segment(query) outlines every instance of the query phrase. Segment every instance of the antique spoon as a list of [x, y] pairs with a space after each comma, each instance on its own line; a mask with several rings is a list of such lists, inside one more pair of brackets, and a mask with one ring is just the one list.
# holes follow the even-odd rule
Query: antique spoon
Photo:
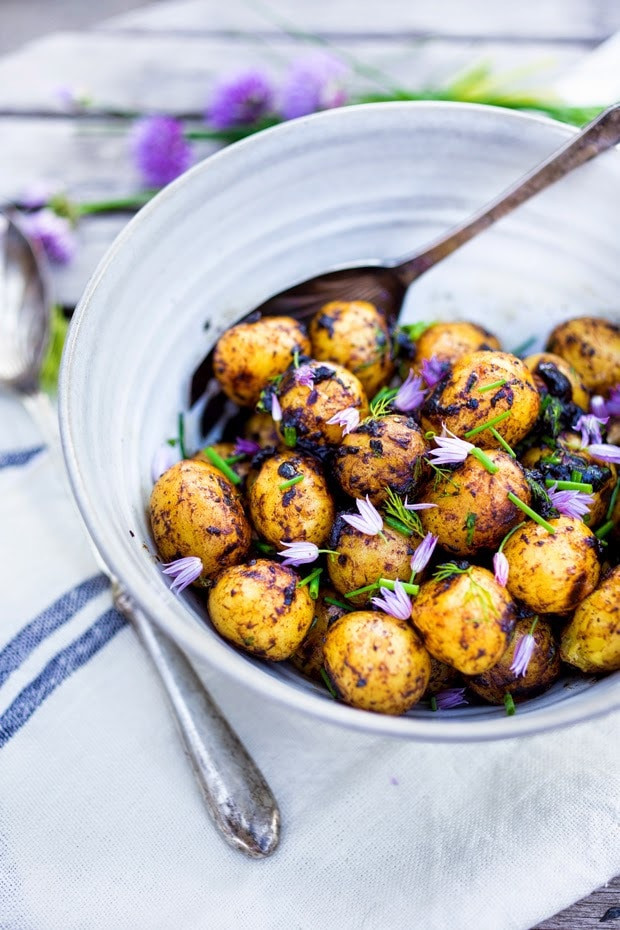
[[[277, 804], [264, 778], [185, 657], [175, 645], [159, 633], [119, 584], [93, 547], [97, 564], [111, 580], [115, 606], [130, 620], [160, 676], [197, 779], [214, 823], [229, 844], [254, 858], [265, 858], [274, 851], [279, 841], [280, 817]], [[47, 278], [31, 243], [6, 213], [0, 212], [0, 384], [18, 392], [40, 429], [51, 455], [56, 457], [59, 471], [65, 475], [56, 415], [48, 396], [39, 391], [39, 377], [49, 332], [51, 302]]]

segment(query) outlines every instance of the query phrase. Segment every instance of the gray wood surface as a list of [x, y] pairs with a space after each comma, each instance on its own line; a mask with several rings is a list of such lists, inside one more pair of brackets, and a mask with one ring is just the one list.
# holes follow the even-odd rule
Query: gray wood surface
[[[86, 33], [63, 32], [46, 37], [0, 59], [0, 198], [13, 198], [37, 179], [57, 180], [74, 200], [105, 199], [129, 194], [139, 188], [128, 155], [127, 121], [109, 115], [117, 110], [164, 111], [195, 119], [200, 117], [214, 77], [242, 65], [259, 64], [277, 76], [311, 44], [286, 32], [306, 30], [324, 38], [347, 59], [377, 67], [390, 80], [414, 88], [443, 82], [476, 62], [488, 62], [498, 73], [522, 68], [521, 82], [542, 88], [620, 27], [619, 0], [523, 0], [519, 4], [491, 3], [487, 0], [435, 0], [431, 3], [397, 0], [376, 3], [365, 0], [272, 0], [268, 5], [260, 0], [178, 0], [154, 4], [108, 21]], [[85, 284], [114, 238], [127, 222], [128, 215], [85, 217], [79, 227], [80, 249], [72, 265], [53, 271], [57, 299], [69, 308], [75, 305]], [[620, 927], [620, 878], [531, 930], [587, 930]], [[68, 113], [58, 100], [57, 89], [64, 86], [89, 95], [94, 103], [87, 112]], [[373, 89], [373, 82], [355, 74], [351, 85], [358, 90]], [[215, 146], [209, 142], [196, 145], [196, 158], [205, 157]]]

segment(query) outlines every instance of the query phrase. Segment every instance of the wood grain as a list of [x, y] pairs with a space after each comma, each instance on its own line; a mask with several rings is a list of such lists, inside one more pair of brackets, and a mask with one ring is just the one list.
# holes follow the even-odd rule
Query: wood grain
[[[565, 910], [537, 925], [533, 930], [594, 930], [595, 926], [599, 930], [610, 930], [620, 927], [620, 876], [609, 883]], [[618, 917], [604, 919], [607, 913], [618, 909]]]

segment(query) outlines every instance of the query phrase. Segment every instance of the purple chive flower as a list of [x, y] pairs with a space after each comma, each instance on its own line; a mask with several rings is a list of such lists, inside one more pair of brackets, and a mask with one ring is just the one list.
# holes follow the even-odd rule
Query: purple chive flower
[[343, 437], [358, 427], [360, 420], [359, 409], [352, 407], [347, 407], [327, 420], [327, 424], [334, 424], [342, 427]]
[[536, 645], [534, 637], [530, 632], [521, 638], [516, 646], [512, 663], [510, 669], [516, 677], [525, 676]]
[[414, 375], [413, 370], [410, 369], [406, 379], [399, 389], [392, 402], [395, 407], [404, 412], [409, 412], [418, 409], [421, 405], [427, 392], [422, 386], [422, 377]]
[[435, 508], [439, 505], [432, 503], [421, 502], [409, 504], [407, 498], [405, 498], [404, 505], [405, 509], [412, 511], [424, 510], [426, 509]]
[[274, 422], [280, 422], [282, 418], [282, 411], [280, 403], [276, 395], [272, 393], [271, 408], [271, 415]]
[[573, 428], [581, 432], [581, 436], [582, 448], [584, 448], [591, 442], [598, 443], [602, 443], [601, 426], [605, 426], [608, 421], [608, 417], [601, 418], [592, 414], [580, 416], [575, 424]]
[[154, 483], [171, 467], [179, 460], [178, 452], [167, 443], [163, 443], [154, 454], [151, 465], [151, 475]]
[[446, 363], [440, 361], [435, 355], [428, 359], [423, 359], [420, 367], [422, 378], [429, 388], [433, 387], [445, 376], [448, 367]]
[[287, 566], [297, 566], [314, 562], [317, 558], [320, 551], [316, 545], [310, 542], [302, 541], [289, 543], [281, 540], [281, 545], [286, 548], [282, 551], [277, 552], [283, 559], [282, 565]]
[[214, 86], [210, 103], [205, 114], [206, 120], [214, 129], [223, 130], [238, 126], [251, 125], [267, 115], [273, 108], [274, 94], [272, 84], [264, 73], [257, 69], [249, 69], [231, 76], [225, 77]]
[[395, 581], [394, 592], [384, 587], [380, 588], [380, 597], [371, 597], [372, 604], [393, 617], [403, 620], [410, 620], [412, 608], [411, 600], [404, 589], [401, 582], [397, 580]]
[[430, 451], [429, 455], [433, 457], [436, 465], [459, 463], [465, 461], [466, 457], [475, 447], [473, 444], [461, 439], [457, 437], [450, 431], [444, 425], [442, 435], [433, 437], [438, 447]]
[[308, 387], [312, 387], [314, 383], [314, 375], [313, 371], [309, 365], [302, 365], [294, 371], [294, 379], [296, 383]]
[[438, 692], [435, 697], [436, 699], [437, 708], [441, 710], [451, 709], [452, 708], [463, 705], [467, 705], [468, 703], [464, 696], [465, 692], [465, 688], [452, 688]]
[[602, 418], [608, 415], [607, 412], [607, 405], [605, 399], [600, 395], [593, 395], [590, 400], [590, 413], [598, 418]]
[[416, 574], [422, 571], [427, 565], [431, 558], [439, 538], [428, 532], [415, 551], [411, 559], [411, 571]]
[[506, 587], [509, 574], [509, 564], [507, 559], [503, 552], [499, 551], [493, 555], [493, 565], [495, 581], [502, 587]]
[[74, 256], [77, 249], [77, 240], [70, 222], [64, 217], [60, 217], [50, 209], [46, 208], [19, 218], [20, 227], [29, 238], [41, 246], [49, 260], [56, 264], [68, 264]]
[[348, 98], [342, 82], [349, 69], [340, 60], [324, 52], [317, 52], [294, 63], [284, 83], [281, 93], [281, 112], [285, 119], [294, 119], [321, 110], [342, 106]]
[[367, 535], [377, 535], [383, 531], [383, 520], [379, 513], [370, 501], [367, 495], [365, 500], [361, 499], [355, 500], [360, 515], [354, 515], [344, 514], [342, 519], [360, 532]]
[[163, 573], [174, 578], [170, 590], [175, 593], [180, 593], [197, 579], [203, 571], [203, 564], [200, 558], [191, 556], [177, 559], [170, 563], [166, 563], [162, 565], [162, 569]]
[[135, 163], [145, 183], [150, 187], [161, 187], [171, 182], [189, 168], [193, 160], [192, 148], [184, 136], [181, 123], [172, 117], [156, 115], [139, 119], [132, 128], [130, 139], [131, 152]]
[[620, 417], [620, 382], [610, 389], [609, 397], [606, 403], [607, 415], [613, 417]]
[[50, 180], [39, 179], [31, 183], [23, 190], [18, 199], [21, 206], [26, 209], [36, 210], [45, 207], [53, 196], [59, 192], [59, 182], [55, 182]]
[[586, 446], [586, 451], [593, 457], [597, 459], [615, 464], [620, 464], [620, 446], [609, 444], [594, 444]]
[[558, 491], [556, 483], [548, 489], [549, 499], [553, 507], [560, 513], [567, 516], [578, 518], [583, 516], [588, 513], [594, 502], [594, 497], [590, 494], [585, 493], [578, 490], [566, 490]]
[[261, 446], [255, 441], [247, 439], [241, 437], [237, 437], [235, 442], [234, 451], [234, 455], [248, 455], [252, 456], [261, 451]]

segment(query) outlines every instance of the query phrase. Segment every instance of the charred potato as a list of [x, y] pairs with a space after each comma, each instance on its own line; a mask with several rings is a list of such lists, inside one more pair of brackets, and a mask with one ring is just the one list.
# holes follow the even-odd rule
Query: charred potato
[[452, 572], [447, 565], [442, 575], [422, 584], [418, 595], [413, 599], [412, 622], [423, 638], [425, 646], [432, 656], [467, 675], [479, 674], [495, 665], [506, 649], [516, 618], [515, 606], [507, 591], [496, 582], [491, 572], [478, 566], [470, 566], [466, 569], [456, 566]]
[[415, 704], [425, 692], [430, 676], [430, 658], [417, 634], [406, 622], [377, 611], [360, 611], [343, 615], [327, 632], [324, 648], [325, 668], [336, 690], [344, 701], [352, 706], [379, 713], [402, 714]]
[[509, 565], [507, 588], [512, 595], [520, 600], [536, 613], [565, 613], [575, 608], [577, 604], [593, 591], [598, 581], [600, 572], [598, 540], [581, 519], [567, 516], [562, 516], [548, 521], [555, 531], [551, 534], [545, 527], [530, 520], [514, 532], [506, 543], [503, 550]]
[[586, 412], [589, 407], [590, 395], [584, 383], [574, 368], [561, 356], [546, 352], [528, 356], [522, 361], [533, 374], [538, 388], [541, 393], [545, 392], [564, 400], [569, 400]]
[[365, 301], [333, 301], [323, 306], [311, 321], [309, 328], [313, 357], [318, 360], [338, 362], [358, 377], [368, 397], [372, 397], [391, 377], [394, 367], [391, 357], [390, 333], [384, 315], [372, 304]]
[[375, 506], [385, 499], [390, 487], [396, 494], [411, 494], [419, 482], [423, 469], [423, 456], [426, 450], [426, 444], [420, 429], [413, 418], [402, 415], [390, 415], [369, 420], [345, 436], [335, 453], [334, 464], [335, 475], [342, 489], [352, 497], [368, 497]]
[[616, 566], [605, 577], [597, 588], [579, 604], [571, 620], [563, 631], [560, 646], [562, 659], [586, 673], [598, 673], [620, 670], [620, 566]]
[[326, 363], [312, 360], [306, 366], [312, 373], [312, 384], [304, 384], [297, 380], [294, 370], [286, 373], [278, 392], [282, 415], [280, 429], [286, 439], [287, 431], [292, 431], [292, 435], [312, 445], [339, 444], [343, 435], [343, 429], [339, 424], [327, 422], [347, 408], [355, 408], [362, 419], [368, 415], [368, 402], [361, 383], [358, 378], [344, 367], [334, 362]]
[[226, 331], [217, 342], [214, 352], [214, 373], [225, 394], [240, 406], [255, 406], [262, 391], [271, 379], [285, 371], [293, 360], [295, 350], [302, 356], [310, 353], [310, 343], [302, 324], [290, 317], [264, 317], [252, 323], [240, 323]]
[[475, 324], [463, 321], [435, 323], [423, 332], [417, 341], [416, 362], [420, 362], [424, 359], [429, 359], [434, 356], [438, 361], [443, 361], [452, 364], [464, 355], [474, 352], [485, 350], [500, 350], [501, 346], [496, 337], [482, 327]]
[[[329, 535], [335, 512], [332, 498], [320, 464], [313, 457], [285, 450], [264, 460], [247, 494], [251, 519], [258, 532], [272, 544], [277, 545], [282, 541], [306, 541], [321, 545]], [[301, 476], [303, 480], [288, 486], [285, 485]]]
[[305, 587], [298, 587], [299, 578], [291, 568], [263, 559], [258, 559], [247, 564], [234, 566], [223, 571], [209, 592], [208, 608], [212, 624], [222, 636], [256, 656], [274, 661], [280, 661], [289, 658], [299, 646], [311, 625], [314, 614], [314, 604]]
[[615, 384], [620, 383], [620, 326], [608, 320], [592, 317], [581, 317], [572, 319], [556, 327], [552, 332], [548, 341], [548, 350], [564, 358], [576, 371], [588, 389], [594, 393], [606, 394]]
[[321, 679], [321, 670], [324, 664], [324, 642], [327, 631], [332, 624], [347, 612], [347, 610], [332, 603], [328, 603], [325, 599], [338, 600], [338, 593], [329, 588], [322, 590], [314, 603], [314, 616], [312, 624], [302, 643], [290, 659], [291, 664], [308, 677], [317, 680]]

